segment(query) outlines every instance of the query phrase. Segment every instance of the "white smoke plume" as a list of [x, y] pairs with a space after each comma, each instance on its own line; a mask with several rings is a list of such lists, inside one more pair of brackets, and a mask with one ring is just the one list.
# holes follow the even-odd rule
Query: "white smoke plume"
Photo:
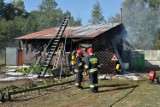
[[149, 6], [143, 2], [142, 2], [135, 0], [135, 2], [133, 2], [133, 4], [128, 7], [124, 7], [123, 10], [123, 15], [122, 13], [123, 18], [123, 22], [128, 33], [128, 36], [127, 41], [129, 41], [131, 45], [132, 45], [137, 49], [155, 49], [155, 43], [157, 39], [157, 33], [160, 32], [160, 9], [158, 10], [154, 10], [153, 8], [149, 8]]

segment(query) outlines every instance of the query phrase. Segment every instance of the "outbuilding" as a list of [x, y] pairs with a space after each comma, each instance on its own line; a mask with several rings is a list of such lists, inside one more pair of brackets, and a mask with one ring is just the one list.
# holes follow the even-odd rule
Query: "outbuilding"
[[[71, 27], [67, 27], [64, 32], [62, 36], [62, 40], [63, 46], [66, 48], [63, 48], [63, 54], [66, 56], [76, 49], [81, 48], [85, 51], [86, 48], [91, 47], [92, 47], [95, 54], [96, 54], [99, 59], [101, 64], [102, 64], [101, 69], [98, 71], [103, 74], [110, 73], [115, 73], [115, 65], [117, 62], [112, 60], [114, 56], [115, 51], [113, 45], [113, 41], [114, 43], [120, 56], [122, 56], [123, 44], [123, 39], [126, 37], [127, 33], [123, 23], [108, 23], [110, 24], [99, 25], [85, 26]], [[22, 51], [23, 59], [23, 63], [27, 65], [35, 64], [38, 59], [37, 53], [40, 52], [47, 54], [47, 49], [44, 53], [45, 48], [51, 39], [55, 37], [59, 28], [55, 26], [55, 28], [46, 29], [44, 30], [25, 35], [17, 38], [16, 39], [20, 41], [20, 45], [19, 47]], [[66, 65], [69, 66], [69, 60], [64, 60], [66, 61]], [[54, 61], [54, 56], [50, 65], [52, 65]]]

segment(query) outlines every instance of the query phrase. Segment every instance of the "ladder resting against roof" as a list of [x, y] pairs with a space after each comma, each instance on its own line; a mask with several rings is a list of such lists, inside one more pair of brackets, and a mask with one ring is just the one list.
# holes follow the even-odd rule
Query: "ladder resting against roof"
[[60, 58], [62, 54], [63, 48], [64, 46], [62, 41], [59, 45], [59, 46], [54, 57], [53, 66], [53, 70], [58, 68]]
[[53, 37], [49, 42], [46, 48], [45, 49], [46, 52], [47, 47], [49, 51], [45, 59], [43, 64], [42, 65], [42, 70], [40, 74], [39, 73], [39, 77], [44, 77], [46, 73], [50, 63], [53, 57], [53, 56], [57, 54], [56, 52], [58, 47], [59, 47], [60, 43], [60, 40], [65, 30], [68, 23], [69, 17], [65, 17], [61, 24], [56, 36], [57, 37]]
[[112, 41], [112, 45], [114, 49], [116, 55], [121, 66], [123, 73], [126, 73], [126, 70], [122, 61], [121, 56], [120, 56], [117, 48], [115, 44], [115, 42], [112, 38], [111, 43]]

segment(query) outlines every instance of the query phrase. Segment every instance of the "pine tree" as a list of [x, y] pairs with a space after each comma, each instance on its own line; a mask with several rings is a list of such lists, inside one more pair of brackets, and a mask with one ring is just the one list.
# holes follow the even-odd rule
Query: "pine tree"
[[103, 15], [102, 14], [102, 10], [99, 2], [97, 0], [93, 7], [91, 18], [89, 21], [90, 24], [93, 25], [100, 24], [104, 24], [106, 22]]

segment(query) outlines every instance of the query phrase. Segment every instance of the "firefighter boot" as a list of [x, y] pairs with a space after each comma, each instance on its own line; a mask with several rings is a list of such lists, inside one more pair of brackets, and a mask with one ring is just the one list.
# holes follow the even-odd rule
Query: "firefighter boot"
[[96, 86], [95, 89], [95, 93], [98, 92], [98, 86]]
[[76, 87], [80, 90], [82, 90], [84, 88], [81, 86]]
[[95, 93], [95, 88], [90, 88], [89, 92], [94, 93]]

